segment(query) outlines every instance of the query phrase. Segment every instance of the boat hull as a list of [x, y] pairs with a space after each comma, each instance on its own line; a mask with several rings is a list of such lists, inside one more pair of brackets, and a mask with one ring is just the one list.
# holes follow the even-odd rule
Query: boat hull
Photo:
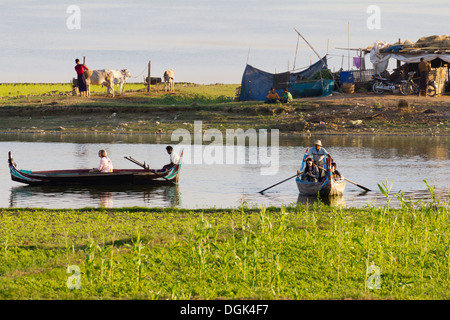
[[316, 195], [325, 196], [337, 196], [342, 195], [345, 189], [346, 184], [346, 180], [334, 180], [327, 177], [321, 182], [313, 182], [302, 180], [297, 176], [296, 181], [299, 192], [304, 195], [311, 196], [318, 196]]
[[161, 172], [155, 173], [145, 169], [116, 169], [112, 172], [105, 173], [95, 172], [91, 173], [89, 169], [73, 170], [36, 171], [22, 170], [18, 170], [9, 153], [9, 167], [12, 180], [18, 182], [30, 185], [124, 185], [128, 184], [133, 185], [148, 185], [169, 184], [178, 183], [179, 176], [181, 168], [181, 162], [166, 172]]

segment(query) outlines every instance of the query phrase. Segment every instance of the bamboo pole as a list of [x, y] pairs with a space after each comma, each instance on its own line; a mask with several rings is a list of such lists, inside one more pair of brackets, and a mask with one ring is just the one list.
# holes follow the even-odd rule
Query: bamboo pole
[[291, 70], [295, 70], [296, 59], [297, 57], [298, 48], [299, 40], [300, 36], [298, 34], [297, 41], [296, 50], [294, 60], [293, 69]]
[[[349, 29], [349, 21], [348, 23], [348, 50], [350, 49], [350, 44]], [[348, 70], [350, 70], [350, 51], [348, 51], [348, 66]]]
[[148, 77], [147, 88], [147, 92], [150, 92], [151, 76], [151, 60], [149, 60], [148, 65]]
[[298, 35], [302, 37], [304, 41], [308, 44], [313, 51], [322, 62], [325, 66], [326, 65], [322, 58], [319, 55], [306, 39], [294, 28], [294, 29], [298, 34]]
[[[323, 60], [315, 50], [304, 37], [300, 34], [298, 30], [294, 28], [294, 29], [298, 34], [298, 35], [302, 37], [303, 39], [310, 47], [320, 60], [323, 64], [325, 67], [326, 65], [326, 64]], [[324, 89], [323, 86], [323, 78], [321, 82], [322, 86], [322, 90]], [[333, 79], [334, 81], [334, 77], [332, 73], [331, 72]], [[322, 77], [322, 73], [320, 72], [321, 77]]]

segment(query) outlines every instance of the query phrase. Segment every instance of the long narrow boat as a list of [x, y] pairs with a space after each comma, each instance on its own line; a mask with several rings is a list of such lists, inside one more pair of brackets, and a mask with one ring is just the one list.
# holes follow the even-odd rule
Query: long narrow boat
[[179, 164], [164, 172], [154, 172], [147, 169], [114, 169], [113, 172], [104, 173], [96, 172], [89, 172], [90, 169], [63, 170], [41, 171], [19, 170], [14, 162], [10, 151], [8, 154], [8, 163], [12, 180], [30, 185], [123, 185], [127, 184], [138, 185], [145, 185], [168, 184], [178, 183], [181, 167], [183, 152], [181, 154]]
[[312, 182], [303, 180], [299, 177], [296, 178], [297, 187], [300, 193], [309, 196], [318, 196], [316, 195], [325, 196], [337, 196], [342, 195], [345, 189], [346, 183], [343, 177], [339, 180], [332, 177], [330, 168], [331, 162], [329, 158], [327, 158], [324, 167], [326, 170], [326, 174], [322, 181], [318, 182]]

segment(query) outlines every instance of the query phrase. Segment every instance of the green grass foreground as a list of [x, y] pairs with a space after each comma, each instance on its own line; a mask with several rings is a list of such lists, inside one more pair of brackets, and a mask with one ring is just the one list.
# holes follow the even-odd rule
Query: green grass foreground
[[[332, 208], [322, 205], [254, 209], [248, 208], [223, 210], [213, 209], [196, 210], [144, 208], [57, 210], [35, 209], [0, 209], [0, 299], [345, 299], [450, 299], [450, 274], [449, 215], [448, 204], [434, 203], [418, 206], [405, 201], [401, 209], [392, 209], [388, 205], [379, 208], [349, 209]], [[71, 273], [67, 272], [68, 266], [73, 266]]]

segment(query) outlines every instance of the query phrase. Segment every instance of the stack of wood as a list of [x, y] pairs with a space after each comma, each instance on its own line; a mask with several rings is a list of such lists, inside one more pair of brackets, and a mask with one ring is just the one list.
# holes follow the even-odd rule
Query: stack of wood
[[355, 91], [355, 85], [351, 83], [345, 82], [342, 85], [342, 89], [344, 93], [346, 93], [353, 94]]

